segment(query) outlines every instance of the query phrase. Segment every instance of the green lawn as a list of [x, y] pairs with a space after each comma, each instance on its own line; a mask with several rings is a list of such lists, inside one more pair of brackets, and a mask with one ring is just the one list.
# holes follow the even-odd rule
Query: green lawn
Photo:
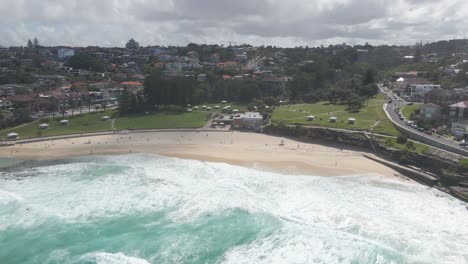
[[[392, 124], [387, 118], [383, 110], [382, 106], [385, 101], [383, 95], [379, 95], [367, 101], [359, 112], [355, 113], [347, 111], [347, 105], [333, 105], [326, 102], [321, 102], [313, 104], [302, 104], [277, 107], [273, 113], [272, 119], [272, 123], [280, 124], [299, 125], [311, 125], [338, 128], [361, 130], [367, 130], [376, 125], [374, 131], [391, 135], [398, 135], [398, 131], [394, 128]], [[329, 119], [332, 115], [338, 118], [337, 123], [330, 123]], [[356, 124], [348, 124], [347, 122], [348, 118], [356, 118]], [[314, 115], [315, 117], [314, 121], [307, 121], [307, 116]]]
[[[247, 105], [243, 105], [235, 103], [229, 103], [229, 102], [224, 104], [220, 103], [209, 103], [205, 104], [197, 105], [199, 108], [199, 110], [202, 110], [202, 106], [212, 107], [212, 112], [222, 112], [223, 107], [227, 106], [231, 106], [231, 110], [237, 109], [238, 110], [241, 112], [246, 112], [247, 110]], [[215, 106], [219, 106], [219, 109], [215, 109]]]
[[410, 120], [411, 114], [415, 112], [417, 110], [421, 108], [421, 105], [419, 104], [412, 104], [414, 105], [409, 105], [401, 109], [401, 111], [406, 120]]
[[116, 129], [151, 129], [186, 128], [199, 128], [205, 125], [208, 119], [209, 114], [207, 112], [198, 110], [200, 111], [186, 112], [175, 112], [169, 111], [146, 114], [130, 115], [120, 116], [116, 118], [115, 125]]
[[[110, 111], [95, 113], [88, 114], [76, 115], [72, 117], [63, 118], [69, 120], [69, 125], [60, 125], [61, 116], [56, 116], [54, 120], [52, 118], [45, 120], [39, 120], [14, 128], [10, 128], [0, 131], [0, 137], [5, 138], [7, 134], [13, 132], [18, 133], [20, 138], [27, 138], [45, 136], [50, 136], [72, 134], [91, 132], [107, 131], [112, 129], [110, 120], [104, 121], [100, 118], [104, 116], [112, 116], [114, 113]], [[39, 125], [43, 123], [49, 124], [49, 128], [45, 129], [39, 129]]]
[[415, 142], [413, 142], [413, 144], [414, 148], [408, 148], [406, 144], [400, 144], [396, 142], [396, 139], [392, 138], [387, 138], [389, 139], [385, 139], [385, 144], [386, 146], [395, 148], [405, 150], [412, 152], [416, 152], [420, 154], [424, 153], [429, 150], [429, 147], [426, 145]]

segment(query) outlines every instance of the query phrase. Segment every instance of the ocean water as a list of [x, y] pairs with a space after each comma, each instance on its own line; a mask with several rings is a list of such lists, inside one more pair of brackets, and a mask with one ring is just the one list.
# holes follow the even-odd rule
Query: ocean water
[[465, 204], [436, 190], [420, 185], [399, 182], [374, 175], [353, 175], [342, 177], [323, 177], [279, 174], [223, 164], [171, 158], [152, 155], [135, 154], [122, 156], [102, 156], [75, 158], [16, 169], [0, 176], [0, 264], [15, 263], [190, 263], [468, 263], [468, 211]]

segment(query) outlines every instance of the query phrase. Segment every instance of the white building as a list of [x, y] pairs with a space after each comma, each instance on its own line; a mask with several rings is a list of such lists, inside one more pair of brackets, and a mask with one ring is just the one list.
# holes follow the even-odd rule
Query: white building
[[236, 116], [233, 123], [235, 127], [250, 129], [256, 130], [260, 128], [263, 121], [263, 117], [260, 113], [256, 112], [246, 112], [245, 114], [241, 114]]
[[410, 95], [414, 97], [415, 96], [417, 96], [424, 97], [426, 93], [434, 89], [440, 89], [440, 85], [428, 84], [417, 84], [419, 85], [414, 85], [410, 86]]
[[1, 85], [0, 88], [0, 95], [3, 96], [13, 96], [15, 95], [15, 91], [16, 85]]
[[74, 54], [75, 54], [73, 49], [67, 48], [60, 48], [57, 50], [58, 58], [61, 59], [62, 59], [74, 56]]

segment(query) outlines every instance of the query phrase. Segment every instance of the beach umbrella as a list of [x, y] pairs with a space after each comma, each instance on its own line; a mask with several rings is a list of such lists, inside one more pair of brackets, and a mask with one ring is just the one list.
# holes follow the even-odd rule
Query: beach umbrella
[[331, 116], [333, 117], [330, 117], [329, 121], [330, 119], [330, 122], [335, 123], [337, 121], [337, 117]]
[[347, 122], [349, 123], [347, 124], [353, 124], [357, 121], [356, 120], [355, 118], [348, 118]]
[[192, 109], [187, 109], [187, 112], [192, 112]]
[[315, 117], [312, 115], [311, 116], [307, 116], [307, 121], [313, 121]]
[[209, 111], [213, 109], [210, 107], [205, 108]]
[[204, 105], [203, 104], [202, 108], [205, 109], [208, 107]]
[[196, 106], [192, 109], [197, 110], [200, 108], [197, 106]]
[[219, 109], [221, 107], [219, 106], [215, 106], [215, 109]]
[[110, 117], [108, 116], [103, 116], [101, 119], [105, 121], [106, 120], [110, 119]]
[[240, 111], [238, 109], [234, 109], [233, 112], [236, 113]]
[[40, 124], [39, 127], [41, 129], [45, 129], [49, 127], [49, 125], [44, 123], [42, 124]]
[[70, 122], [67, 120], [61, 120], [60, 123], [62, 125], [66, 125]]
[[222, 103], [223, 104], [227, 103], [228, 102], [224, 100], [220, 102]]

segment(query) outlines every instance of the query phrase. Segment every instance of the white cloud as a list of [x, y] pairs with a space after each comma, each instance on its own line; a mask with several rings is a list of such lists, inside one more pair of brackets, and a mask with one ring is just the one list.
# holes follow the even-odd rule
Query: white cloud
[[257, 45], [268, 44], [286, 46], [327, 44], [346, 41], [353, 43], [376, 43], [406, 44], [421, 40], [426, 41], [464, 37], [464, 32], [468, 25], [468, 1], [464, 0], [290, 0], [197, 0], [66, 0], [0, 0], [0, 45], [25, 45], [26, 41], [37, 36], [43, 45], [60, 45], [83, 46], [89, 45], [112, 46], [122, 46], [131, 36], [144, 45], [185, 45], [190, 42], [203, 43], [224, 43], [232, 41]]

